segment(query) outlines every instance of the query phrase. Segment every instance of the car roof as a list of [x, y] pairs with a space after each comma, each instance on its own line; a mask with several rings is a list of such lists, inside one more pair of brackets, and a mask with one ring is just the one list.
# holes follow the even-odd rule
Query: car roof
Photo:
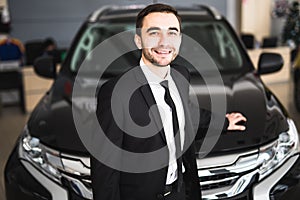
[[[116, 19], [127, 18], [135, 18], [140, 10], [147, 6], [145, 5], [136, 5], [124, 6], [108, 5], [102, 7], [95, 11], [88, 17], [88, 21], [90, 22], [94, 22], [104, 20]], [[190, 16], [192, 15], [204, 17], [206, 18], [219, 20], [222, 19], [222, 15], [213, 7], [201, 5], [195, 5], [191, 6], [175, 6], [181, 16], [186, 16], [186, 15]]]

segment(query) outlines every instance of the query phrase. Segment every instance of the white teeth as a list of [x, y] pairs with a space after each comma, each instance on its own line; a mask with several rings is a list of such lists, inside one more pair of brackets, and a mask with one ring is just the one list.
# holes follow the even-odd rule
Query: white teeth
[[161, 51], [156, 51], [157, 53], [162, 54], [167, 54], [171, 52], [172, 51], [164, 50], [166, 51], [163, 50], [159, 50]]

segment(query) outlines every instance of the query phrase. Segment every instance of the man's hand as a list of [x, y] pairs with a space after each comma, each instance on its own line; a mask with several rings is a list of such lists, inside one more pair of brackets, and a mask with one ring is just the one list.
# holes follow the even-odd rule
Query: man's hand
[[228, 113], [230, 114], [226, 114], [226, 118], [227, 118], [229, 122], [229, 126], [228, 126], [227, 130], [240, 130], [242, 131], [246, 129], [247, 128], [243, 125], [238, 125], [236, 124], [242, 121], [246, 122], [247, 121], [246, 117], [245, 117], [240, 113]]

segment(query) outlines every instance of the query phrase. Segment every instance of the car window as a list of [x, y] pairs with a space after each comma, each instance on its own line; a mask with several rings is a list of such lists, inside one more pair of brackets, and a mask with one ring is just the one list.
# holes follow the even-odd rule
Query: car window
[[234, 69], [241, 68], [243, 62], [241, 54], [234, 39], [226, 27], [222, 23], [218, 22], [199, 22], [193, 23], [183, 23], [183, 33], [187, 35], [193, 39], [201, 45], [213, 59], [217, 66], [221, 71]]
[[[121, 33], [121, 32], [130, 30], [135, 31], [135, 26], [132, 24], [112, 24], [108, 25], [104, 24], [94, 24], [90, 26], [89, 26], [83, 34], [77, 44], [71, 60], [71, 66], [70, 64], [71, 71], [77, 71], [80, 66], [84, 60], [88, 62], [93, 60], [92, 56], [96, 56], [93, 54], [89, 54], [95, 47], [106, 39], [116, 34]], [[91, 67], [90, 68], [89, 71], [93, 71], [98, 69], [99, 65], [92, 64], [87, 66]], [[120, 45], [122, 44], [117, 44]]]
[[[202, 21], [191, 20], [183, 22], [182, 26], [182, 32], [196, 41], [205, 49], [215, 62], [220, 71], [223, 71], [241, 68], [243, 65], [243, 58], [236, 41], [233, 37], [226, 24], [220, 21]], [[106, 39], [121, 32], [131, 30], [134, 36], [135, 28], [135, 24], [131, 22], [124, 22], [122, 23], [112, 23], [106, 24], [100, 23], [90, 24], [83, 33], [76, 45], [70, 64], [71, 71], [76, 72], [84, 60], [88, 62], [93, 60], [93, 54], [89, 54], [96, 46]], [[99, 63], [92, 63], [89, 67], [88, 71], [98, 71], [101, 67]], [[120, 73], [126, 69], [121, 67], [120, 67]], [[127, 45], [128, 41], [124, 41], [124, 45]], [[184, 52], [184, 48], [180, 50]], [[202, 63], [200, 59], [198, 63]], [[116, 45], [122, 45], [121, 43]], [[133, 42], [133, 40], [129, 42]]]

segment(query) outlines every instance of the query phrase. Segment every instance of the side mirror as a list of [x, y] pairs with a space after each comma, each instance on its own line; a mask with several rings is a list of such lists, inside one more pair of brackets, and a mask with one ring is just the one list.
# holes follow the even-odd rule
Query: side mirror
[[261, 75], [263, 74], [267, 74], [279, 71], [282, 67], [284, 63], [283, 59], [281, 55], [276, 53], [262, 53], [259, 58], [257, 73]]
[[50, 78], [55, 79], [56, 77], [56, 66], [54, 62], [54, 60], [52, 56], [42, 56], [35, 59], [34, 64], [33, 63], [35, 73], [42, 77], [46, 78]]

